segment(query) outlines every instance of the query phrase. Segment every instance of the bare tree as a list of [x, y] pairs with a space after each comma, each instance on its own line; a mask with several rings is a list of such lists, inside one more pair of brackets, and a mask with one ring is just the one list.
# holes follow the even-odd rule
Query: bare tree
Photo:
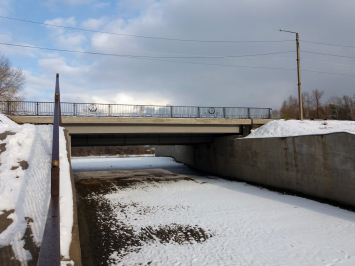
[[276, 119], [280, 119], [280, 111], [278, 110], [272, 110], [271, 114], [271, 118]]
[[355, 119], [355, 96], [352, 98], [348, 96], [344, 95], [342, 99], [343, 101], [344, 109], [346, 114], [344, 118], [347, 119], [351, 120]]
[[280, 117], [283, 119], [294, 119], [298, 118], [298, 112], [299, 108], [298, 104], [298, 100], [296, 97], [290, 96], [289, 97], [289, 98], [283, 102], [283, 103], [280, 110]]
[[317, 89], [312, 91], [312, 100], [314, 107], [315, 111], [315, 115], [319, 120], [320, 116], [321, 110], [322, 105], [320, 99], [321, 101], [322, 96], [324, 95], [324, 91], [320, 91]]
[[16, 69], [12, 68], [11, 63], [8, 58], [4, 56], [0, 56], [0, 101], [9, 101], [24, 100], [24, 95], [23, 91], [25, 80], [25, 76], [21, 69]]
[[302, 100], [303, 106], [303, 111], [305, 120], [306, 119], [310, 119], [311, 115], [312, 107], [312, 100], [310, 94], [307, 92], [303, 92], [302, 94], [303, 102]]

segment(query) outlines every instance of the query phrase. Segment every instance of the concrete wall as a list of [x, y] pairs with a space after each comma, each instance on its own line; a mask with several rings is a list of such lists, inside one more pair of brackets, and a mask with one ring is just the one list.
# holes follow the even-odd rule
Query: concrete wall
[[68, 159], [70, 166], [70, 175], [72, 188], [73, 198], [73, 220], [72, 237], [72, 241], [70, 245], [69, 252], [70, 259], [73, 260], [75, 266], [82, 266], [81, 253], [80, 239], [79, 234], [79, 230], [77, 212], [77, 203], [75, 185], [74, 181], [74, 177], [71, 164], [71, 138], [67, 130], [65, 128], [64, 131], [66, 142], [67, 153]]
[[233, 136], [216, 138], [214, 144], [187, 146], [156, 146], [156, 156], [172, 156], [178, 161], [210, 173], [236, 179], [299, 192], [312, 196], [332, 200], [344, 204], [355, 206], [355, 135], [344, 133], [332, 133], [334, 134], [277, 138], [249, 139], [237, 139]]

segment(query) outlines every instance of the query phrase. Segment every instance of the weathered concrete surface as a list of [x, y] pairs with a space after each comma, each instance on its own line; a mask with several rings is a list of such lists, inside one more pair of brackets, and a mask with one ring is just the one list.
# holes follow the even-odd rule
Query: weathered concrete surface
[[70, 166], [70, 175], [72, 188], [73, 198], [73, 216], [74, 214], [72, 233], [72, 240], [69, 251], [69, 255], [70, 259], [74, 261], [74, 265], [76, 266], [80, 266], [82, 265], [81, 256], [81, 250], [79, 233], [79, 229], [77, 213], [77, 206], [76, 193], [74, 181], [74, 177], [71, 165], [71, 152], [70, 135], [69, 135], [67, 130], [64, 130], [65, 135], [67, 144], [66, 146], [68, 154], [68, 158]]
[[344, 204], [355, 206], [355, 135], [344, 133], [335, 133], [326, 135], [316, 135], [280, 138], [244, 139], [238, 139], [232, 136], [216, 138], [214, 144], [187, 146], [156, 146], [156, 156], [170, 156], [181, 162], [207, 172], [227, 177], [298, 192], [312, 196], [331, 200]]
[[[69, 131], [69, 134], [140, 134], [159, 133], [172, 134], [177, 133], [181, 134], [186, 133], [203, 133], [236, 134], [240, 133], [240, 126], [246, 125], [263, 124], [273, 120], [269, 119], [227, 119], [185, 118], [159, 118], [105, 117], [62, 117], [63, 126]], [[26, 123], [39, 124], [48, 124], [53, 123], [53, 117], [19, 116], [10, 116], [9, 118], [20, 124]]]
[[[242, 125], [261, 124], [265, 124], [269, 122], [275, 119], [242, 119], [206, 118], [157, 118], [147, 117], [143, 118], [137, 117], [79, 117], [81, 116], [74, 117], [70, 117], [62, 116], [62, 120], [63, 124], [186, 124], [184, 125], [192, 124], [209, 124]], [[19, 124], [27, 123], [38, 124], [53, 124], [53, 117], [49, 116], [9, 116], [9, 118]]]

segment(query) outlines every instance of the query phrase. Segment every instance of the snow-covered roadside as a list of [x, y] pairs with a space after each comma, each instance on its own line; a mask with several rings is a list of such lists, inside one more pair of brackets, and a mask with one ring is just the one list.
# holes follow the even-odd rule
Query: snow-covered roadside
[[339, 121], [335, 120], [315, 121], [311, 121], [287, 120], [287, 121], [283, 120], [275, 120], [268, 123], [255, 130], [249, 135], [244, 138], [259, 138], [282, 137], [286, 137], [306, 135], [315, 135], [328, 134], [338, 132], [346, 132], [351, 134], [355, 134], [355, 121]]
[[[0, 232], [0, 248], [11, 245], [16, 259], [20, 261], [22, 265], [27, 265], [27, 261], [32, 259], [31, 253], [24, 248], [25, 242], [23, 238], [26, 230], [29, 226], [32, 232], [32, 239], [36, 246], [40, 247], [42, 240], [47, 214], [50, 196], [50, 179], [51, 165], [52, 133], [53, 127], [50, 125], [42, 125], [38, 126], [27, 124], [19, 126], [4, 115], [0, 114], [0, 134], [7, 132], [11, 132], [16, 134], [8, 135], [5, 139], [0, 140], [0, 144], [5, 144], [5, 150], [0, 155], [0, 215], [7, 211], [13, 211], [7, 218], [13, 221], [3, 232]], [[73, 223], [73, 205], [69, 163], [67, 158], [66, 143], [63, 130], [61, 128], [60, 137], [60, 186], [61, 194], [60, 198], [61, 220], [61, 252], [64, 258], [69, 259], [69, 249], [71, 241], [71, 234]]]

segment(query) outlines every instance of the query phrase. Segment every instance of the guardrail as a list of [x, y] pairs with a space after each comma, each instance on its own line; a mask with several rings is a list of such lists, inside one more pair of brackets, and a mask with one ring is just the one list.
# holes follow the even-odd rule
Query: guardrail
[[51, 196], [42, 243], [39, 256], [38, 266], [47, 266], [51, 265], [56, 266], [60, 266], [60, 209], [59, 196], [60, 188], [59, 181], [60, 177], [59, 158], [59, 127], [62, 123], [61, 118], [60, 91], [59, 86], [59, 74], [56, 75], [55, 100], [53, 104], [53, 114], [54, 118], [53, 127], [52, 154], [51, 183]]
[[[254, 118], [259, 118], [264, 119], [271, 118], [271, 108], [232, 107], [207, 107], [185, 106], [167, 106], [145, 105], [108, 104], [90, 103], [77, 103], [61, 102], [61, 116], [79, 116], [116, 117], [149, 117], [172, 118], [227, 118], [231, 119]], [[55, 103], [51, 102], [12, 101], [4, 101], [0, 103], [0, 112], [8, 115], [19, 116], [52, 116]]]

